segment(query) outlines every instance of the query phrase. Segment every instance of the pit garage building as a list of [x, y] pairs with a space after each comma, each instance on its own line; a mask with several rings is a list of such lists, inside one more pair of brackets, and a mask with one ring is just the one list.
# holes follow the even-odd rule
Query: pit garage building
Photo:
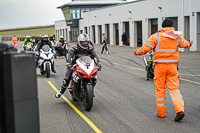
[[[83, 14], [83, 18], [79, 20], [79, 33], [82, 32], [88, 33], [90, 36], [92, 41], [97, 44], [101, 43], [102, 39], [101, 34], [105, 33], [108, 39], [108, 43], [111, 45], [117, 45], [122, 46], [121, 36], [124, 31], [127, 37], [130, 41], [129, 46], [132, 47], [140, 47], [147, 41], [148, 37], [156, 32], [162, 28], [161, 25], [162, 21], [166, 18], [169, 18], [173, 20], [175, 29], [184, 32], [183, 37], [187, 40], [194, 40], [193, 46], [188, 50], [193, 51], [200, 51], [200, 0], [139, 0], [137, 1], [129, 2], [118, 5], [114, 5], [107, 7], [100, 8], [92, 11], [84, 12]], [[181, 49], [182, 51], [185, 49]]]
[[60, 8], [63, 12], [65, 19], [65, 20], [56, 21], [55, 24], [55, 36], [57, 41], [61, 35], [64, 36], [65, 40], [68, 42], [72, 42], [77, 41], [77, 38], [81, 31], [79, 29], [79, 20], [83, 18], [83, 13], [86, 12], [94, 10], [101, 9], [101, 8], [115, 5], [124, 3], [127, 1], [125, 0], [72, 0], [72, 2], [70, 2], [58, 7], [59, 10]]

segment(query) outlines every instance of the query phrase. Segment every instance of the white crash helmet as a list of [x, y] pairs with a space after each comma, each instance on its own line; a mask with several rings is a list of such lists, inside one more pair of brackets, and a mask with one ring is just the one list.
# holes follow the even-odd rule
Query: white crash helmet
[[31, 37], [32, 36], [28, 35], [26, 36], [26, 40], [30, 41]]
[[[44, 42], [48, 42], [48, 35], [46, 34], [42, 34], [42, 41]], [[46, 39], [45, 40], [45, 38], [46, 38]]]
[[27, 38], [31, 38], [30, 34], [29, 36], [28, 34], [26, 37], [27, 40]]
[[61, 34], [60, 39], [64, 39], [64, 38]]
[[[79, 35], [78, 38], [78, 43], [81, 48], [86, 49], [90, 46], [89, 45], [90, 39], [88, 35], [84, 33], [83, 33]], [[87, 42], [87, 44], [83, 44], [82, 42]]]
[[42, 38], [48, 38], [48, 35], [46, 34], [42, 34]]

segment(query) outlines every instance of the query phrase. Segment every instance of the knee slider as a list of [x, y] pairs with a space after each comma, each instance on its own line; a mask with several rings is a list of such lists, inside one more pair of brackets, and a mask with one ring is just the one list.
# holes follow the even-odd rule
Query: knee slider
[[63, 82], [63, 86], [67, 87], [69, 83], [70, 80], [66, 79], [64, 79]]
[[63, 81], [63, 86], [66, 86], [67, 83], [65, 78]]

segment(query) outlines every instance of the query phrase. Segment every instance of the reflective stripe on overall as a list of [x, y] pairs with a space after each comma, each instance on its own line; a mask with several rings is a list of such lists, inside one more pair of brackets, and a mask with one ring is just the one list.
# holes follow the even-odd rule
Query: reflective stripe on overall
[[[179, 37], [177, 40], [177, 45], [176, 49], [160, 49], [160, 37], [158, 32], [157, 35], [157, 46], [154, 51], [157, 52], [161, 53], [164, 52], [178, 52], [179, 41]], [[154, 64], [155, 62], [162, 63], [178, 63], [179, 62], [179, 58], [175, 60], [174, 59], [164, 60], [158, 59], [160, 60], [153, 60]], [[147, 43], [152, 49], [153, 47], [148, 41]]]

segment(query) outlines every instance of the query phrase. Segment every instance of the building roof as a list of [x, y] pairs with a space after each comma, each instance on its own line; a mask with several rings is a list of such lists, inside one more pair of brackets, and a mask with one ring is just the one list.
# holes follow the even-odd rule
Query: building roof
[[68, 3], [58, 7], [57, 8], [71, 7], [78, 6], [104, 6], [113, 5], [126, 3], [126, 1], [75, 1]]

